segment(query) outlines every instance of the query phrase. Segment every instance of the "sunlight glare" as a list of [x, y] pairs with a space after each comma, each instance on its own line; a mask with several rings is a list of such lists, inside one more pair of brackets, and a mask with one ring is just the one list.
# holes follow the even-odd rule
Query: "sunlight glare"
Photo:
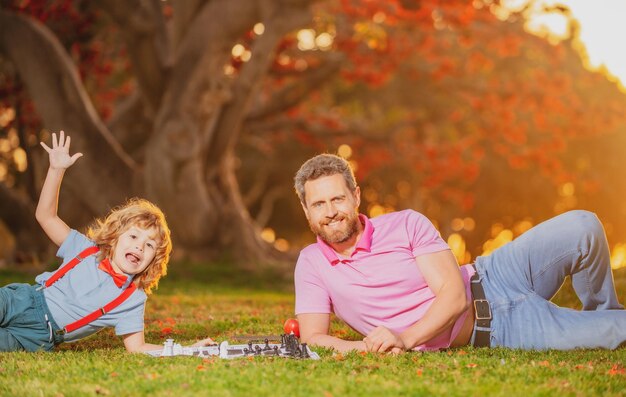
[[19, 147], [14, 150], [13, 155], [13, 160], [15, 164], [18, 171], [19, 172], [23, 172], [27, 169], [27, 165], [28, 165], [26, 152], [20, 147]]
[[276, 235], [274, 230], [270, 228], [264, 228], [261, 233], [261, 238], [265, 241], [269, 243], [274, 243], [276, 239]]
[[234, 57], [239, 57], [245, 52], [245, 48], [244, 46], [240, 44], [237, 44], [232, 48], [231, 53]]
[[331, 34], [330, 34], [326, 32], [319, 34], [315, 39], [315, 43], [318, 48], [324, 51], [331, 49], [334, 40]]
[[586, 66], [591, 69], [598, 70], [605, 66], [609, 73], [618, 79], [623, 90], [626, 83], [626, 52], [621, 50], [623, 37], [626, 37], [626, 24], [624, 20], [626, 16], [626, 1], [622, 0], [539, 0], [536, 5], [537, 9], [530, 15], [529, 30], [538, 33], [530, 27], [537, 25], [539, 29], [545, 28], [556, 34], [562, 34], [564, 29], [562, 17], [552, 18], [547, 18], [545, 13], [539, 9], [544, 6], [550, 7], [560, 4], [567, 6], [571, 11], [573, 17], [580, 22], [580, 41], [584, 44], [588, 57]]
[[16, 114], [14, 108], [10, 107], [11, 108], [0, 108], [0, 126], [1, 128], [5, 128], [8, 124], [14, 120]]
[[298, 48], [303, 51], [312, 50], [316, 48], [315, 39], [315, 31], [312, 29], [303, 29], [298, 31], [297, 35], [298, 43]]
[[617, 243], [613, 248], [611, 255], [611, 267], [614, 269], [618, 269], [626, 266], [626, 243]]
[[337, 154], [341, 157], [347, 160], [351, 157], [352, 153], [352, 149], [349, 145], [345, 144], [341, 144], [343, 145], [340, 145], [337, 151]]
[[277, 250], [281, 252], [285, 252], [289, 250], [290, 246], [288, 241], [282, 238], [280, 238], [275, 241], [274, 246]]
[[265, 29], [264, 24], [262, 23], [258, 23], [254, 25], [253, 30], [256, 35], [261, 35], [264, 33]]
[[374, 204], [369, 207], [369, 209], [368, 214], [369, 218], [374, 218], [385, 213], [385, 211], [384, 207], [378, 204]]

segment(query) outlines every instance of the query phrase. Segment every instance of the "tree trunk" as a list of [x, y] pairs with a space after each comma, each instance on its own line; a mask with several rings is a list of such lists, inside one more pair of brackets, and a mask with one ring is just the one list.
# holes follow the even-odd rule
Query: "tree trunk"
[[19, 254], [28, 257], [22, 259], [35, 259], [47, 252], [50, 247], [49, 241], [38, 224], [35, 219], [34, 212], [35, 208], [27, 196], [23, 196], [8, 188], [4, 183], [0, 183], [0, 217], [15, 237], [16, 248]]
[[[263, 241], [243, 202], [235, 174], [235, 148], [253, 102], [257, 101], [263, 80], [274, 58], [275, 48], [285, 34], [308, 23], [310, 0], [224, 0], [177, 2], [175, 20], [176, 37], [172, 40], [166, 36], [157, 0], [114, 0], [103, 5], [112, 19], [122, 26], [134, 72], [139, 73], [137, 94], [112, 121], [108, 129], [97, 115], [66, 52], [48, 28], [31, 19], [0, 10], [0, 49], [15, 65], [27, 87], [46, 128], [54, 132], [63, 129], [74, 137], [72, 149], [86, 154], [66, 176], [62, 193], [77, 197], [79, 212], [100, 216], [110, 207], [137, 193], [144, 194], [163, 209], [173, 232], [177, 253], [206, 260], [206, 254], [223, 254], [227, 249], [243, 259], [274, 257], [277, 251]], [[226, 75], [223, 68], [231, 61], [231, 50], [259, 21], [265, 25], [265, 32], [253, 40], [252, 57], [236, 74]], [[282, 108], [269, 106], [270, 111]], [[137, 13], [128, 13], [136, 7]]]
[[[43, 25], [29, 18], [0, 10], [0, 51], [12, 61], [25, 85], [46, 128], [53, 132], [64, 130], [75, 138], [72, 143], [72, 152], [84, 152], [84, 157], [68, 172], [64, 182], [65, 190], [72, 192], [80, 202], [95, 215], [119, 203], [134, 190], [131, 183], [133, 171], [136, 167], [134, 160], [127, 155], [99, 118], [80, 81], [77, 71], [68, 55], [51, 31]], [[98, 180], [99, 186], [94, 186], [94, 180]]]
[[[148, 196], [159, 204], [168, 215], [168, 220], [176, 237], [177, 247], [192, 256], [207, 254], [208, 249], [229, 250], [247, 259], [265, 259], [277, 252], [259, 237], [259, 233], [243, 202], [234, 171], [235, 158], [234, 151], [251, 102], [260, 91], [262, 81], [274, 56], [275, 47], [284, 34], [309, 22], [308, 2], [289, 1], [285, 4], [259, 1], [255, 12], [250, 6], [245, 12], [237, 11], [239, 19], [226, 30], [220, 30], [207, 21], [215, 20], [221, 10], [218, 6], [228, 8], [228, 12], [233, 12], [231, 3], [217, 2], [208, 3], [201, 11], [182, 42], [171, 74], [172, 78], [155, 123], [155, 130], [146, 152], [145, 180]], [[260, 20], [267, 26], [264, 34], [256, 39], [253, 45], [251, 58], [242, 68], [234, 81], [224, 74], [223, 66], [230, 59], [230, 46], [218, 46], [211, 43], [233, 43]], [[230, 39], [224, 40], [224, 35], [232, 35]]]

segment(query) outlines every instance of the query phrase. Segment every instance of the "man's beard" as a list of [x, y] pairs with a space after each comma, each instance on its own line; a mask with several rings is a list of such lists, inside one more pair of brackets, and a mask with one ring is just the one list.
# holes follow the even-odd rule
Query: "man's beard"
[[327, 232], [324, 228], [325, 225], [331, 221], [326, 220], [326, 224], [322, 225], [318, 224], [314, 224], [309, 221], [309, 225], [313, 233], [319, 237], [322, 240], [328, 244], [339, 244], [348, 241], [352, 236], [358, 232], [358, 223], [360, 221], [356, 212], [352, 214], [346, 214], [338, 215], [333, 219], [345, 217], [345, 224], [343, 228]]

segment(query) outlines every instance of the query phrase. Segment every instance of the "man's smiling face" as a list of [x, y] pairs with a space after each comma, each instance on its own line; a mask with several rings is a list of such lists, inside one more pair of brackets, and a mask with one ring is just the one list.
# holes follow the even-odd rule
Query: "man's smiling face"
[[324, 241], [329, 244], [339, 244], [349, 241], [358, 231], [358, 209], [360, 202], [360, 191], [357, 186], [355, 191], [351, 192], [341, 174], [335, 174], [308, 181], [304, 184], [305, 202], [302, 206], [312, 231]]

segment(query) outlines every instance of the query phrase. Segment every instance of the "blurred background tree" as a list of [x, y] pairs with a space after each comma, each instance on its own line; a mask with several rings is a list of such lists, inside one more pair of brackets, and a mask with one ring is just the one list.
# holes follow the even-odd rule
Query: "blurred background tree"
[[74, 137], [73, 147], [87, 155], [67, 174], [61, 200], [61, 215], [72, 225], [80, 226], [132, 195], [146, 196], [162, 206], [173, 229], [177, 254], [199, 259], [230, 251], [243, 259], [266, 259], [313, 241], [292, 188], [292, 176], [304, 160], [320, 151], [336, 152], [353, 162], [363, 193], [363, 212], [372, 217], [394, 209], [413, 208], [433, 219], [462, 262], [488, 251], [544, 219], [569, 209], [584, 208], [599, 213], [613, 241], [624, 241], [626, 209], [620, 164], [626, 135], [626, 96], [604, 74], [585, 69], [576, 40], [579, 27], [564, 8], [553, 9], [569, 19], [569, 37], [557, 44], [525, 32], [523, 10], [509, 11], [495, 1], [392, 0], [382, 3], [369, 0], [314, 1], [294, 0], [266, 1], [124, 1], [4, 1], [0, 16], [0, 135], [0, 218], [15, 240], [15, 253], [44, 254], [50, 247], [34, 223], [33, 210], [47, 161], [36, 145], [61, 128]]

